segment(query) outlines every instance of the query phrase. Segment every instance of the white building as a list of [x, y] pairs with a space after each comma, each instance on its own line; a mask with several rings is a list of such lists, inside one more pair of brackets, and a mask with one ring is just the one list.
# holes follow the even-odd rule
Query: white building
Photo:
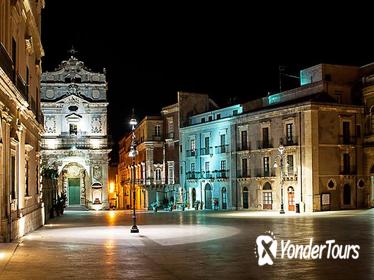
[[107, 86], [105, 73], [95, 73], [86, 68], [83, 63], [72, 55], [67, 61], [63, 61], [59, 67], [52, 72], [46, 72], [42, 74], [41, 93], [41, 104], [45, 119], [44, 123], [45, 131], [42, 141], [42, 153], [43, 169], [56, 169], [58, 173], [58, 186], [56, 190], [58, 196], [65, 192], [67, 199], [67, 206], [81, 205], [91, 209], [101, 209], [108, 208], [107, 182], [108, 174], [108, 152], [109, 154], [107, 135], [107, 101], [106, 96]]

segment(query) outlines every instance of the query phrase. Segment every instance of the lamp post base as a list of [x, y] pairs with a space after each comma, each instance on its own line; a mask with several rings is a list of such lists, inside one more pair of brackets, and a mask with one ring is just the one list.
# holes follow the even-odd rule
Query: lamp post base
[[130, 232], [133, 233], [139, 233], [139, 230], [137, 226], [135, 225], [133, 225]]
[[280, 210], [280, 214], [285, 214], [285, 212], [283, 208], [281, 209]]

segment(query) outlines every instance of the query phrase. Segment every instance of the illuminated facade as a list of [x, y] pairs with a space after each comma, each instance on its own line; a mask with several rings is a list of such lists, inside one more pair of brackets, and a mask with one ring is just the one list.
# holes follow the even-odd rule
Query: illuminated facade
[[105, 209], [109, 208], [107, 187], [108, 175], [108, 156], [107, 121], [107, 101], [106, 94], [107, 86], [105, 73], [94, 73], [84, 66], [83, 62], [74, 57], [74, 50], [68, 60], [62, 62], [59, 67], [52, 72], [43, 72], [42, 77], [41, 90], [42, 108], [44, 115], [44, 126], [45, 132], [42, 139], [42, 154], [43, 168], [48, 169], [52, 168], [58, 170], [58, 186], [55, 194], [51, 196], [66, 194], [68, 206], [83, 206], [93, 210]]
[[224, 108], [195, 115], [190, 118], [190, 125], [184, 127], [180, 129], [181, 148], [180, 156], [181, 160], [184, 164], [181, 168], [181, 179], [184, 184], [188, 194], [187, 199], [187, 207], [190, 209], [232, 209], [236, 194], [233, 188], [233, 181], [236, 177], [235, 170], [232, 165], [233, 151], [232, 142], [233, 128], [232, 126], [233, 118], [242, 113], [242, 106], [237, 105]]
[[[374, 66], [355, 67], [320, 64], [301, 71], [300, 87], [242, 104], [243, 114], [239, 111], [225, 120], [222, 116], [217, 120], [217, 111], [212, 111], [190, 117], [190, 123], [181, 128], [181, 159], [187, 163], [181, 174], [189, 191], [189, 208], [195, 208], [197, 199], [200, 203], [199, 209], [214, 209], [214, 201], [219, 209], [262, 209], [280, 210], [282, 201], [286, 212], [304, 212], [362, 208], [373, 205], [374, 191], [373, 111], [374, 101], [371, 77], [374, 72]], [[222, 161], [227, 167], [227, 178], [220, 180], [211, 171], [222, 174]], [[228, 144], [228, 153], [216, 153], [216, 148]], [[282, 174], [280, 168], [280, 146], [284, 147]], [[227, 206], [224, 202], [223, 188], [227, 188]], [[232, 106], [221, 110], [233, 111]], [[231, 137], [222, 136], [225, 130]], [[221, 136], [226, 140], [219, 140]]]
[[44, 6], [44, 1], [9, 1], [1, 0], [0, 5], [0, 148], [0, 215], [1, 219], [0, 226], [0, 242], [7, 242], [16, 239], [44, 224], [44, 215], [40, 182], [39, 183], [40, 162], [39, 158], [40, 154], [39, 143], [43, 128], [39, 97], [41, 66], [41, 58], [44, 54], [40, 38], [41, 18], [41, 11]]

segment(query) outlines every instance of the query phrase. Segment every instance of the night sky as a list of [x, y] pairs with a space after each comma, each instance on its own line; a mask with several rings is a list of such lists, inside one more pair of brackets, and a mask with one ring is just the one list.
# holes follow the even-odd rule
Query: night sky
[[[63, 0], [47, 0], [42, 17], [42, 40], [46, 55], [43, 60], [43, 70], [53, 70], [64, 59], [68, 58], [67, 50], [73, 45], [79, 52], [76, 56], [85, 62], [86, 66], [97, 71], [107, 70], [109, 109], [109, 131], [115, 142], [129, 130], [128, 121], [131, 108], [135, 108], [139, 120], [145, 115], [159, 114], [161, 107], [176, 102], [176, 91], [189, 91], [207, 93], [221, 106], [229, 104], [231, 98], [236, 97], [236, 101], [246, 101], [278, 91], [278, 65], [285, 65], [287, 73], [297, 75], [300, 69], [322, 62], [355, 65], [363, 65], [374, 61], [374, 41], [370, 36], [372, 28], [371, 17], [365, 17], [363, 11], [339, 3], [339, 12], [336, 7], [314, 6], [316, 2], [308, 2], [308, 8], [295, 5], [287, 7], [266, 3], [261, 7], [247, 5], [198, 5], [192, 6], [154, 5], [132, 6], [123, 1]], [[298, 81], [290, 78], [283, 79], [284, 89], [288, 89], [297, 85]], [[362, 15], [359, 19], [354, 18], [357, 14]]]

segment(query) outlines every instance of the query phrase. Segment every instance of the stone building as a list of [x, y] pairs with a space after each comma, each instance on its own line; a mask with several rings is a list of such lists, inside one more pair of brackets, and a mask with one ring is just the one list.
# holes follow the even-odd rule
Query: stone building
[[[178, 92], [177, 97], [177, 103], [162, 108], [160, 116], [147, 116], [140, 121], [135, 130], [138, 154], [135, 158], [136, 178], [135, 176], [136, 195], [137, 201], [135, 206], [139, 209], [146, 209], [150, 208], [152, 203], [156, 203], [162, 207], [171, 202], [175, 208], [181, 208], [187, 196], [187, 194], [184, 183], [180, 181], [180, 170], [184, 168], [185, 162], [179, 159], [179, 151], [180, 147], [179, 138], [179, 128], [184, 124], [188, 123], [190, 116], [197, 113], [207, 111], [216, 105], [205, 95], [193, 93]], [[131, 133], [123, 138], [120, 142], [118, 173], [120, 186], [118, 187], [119, 199], [119, 207], [123, 209], [128, 209], [132, 207], [131, 193], [132, 189], [132, 159], [128, 157], [131, 141]]]
[[[189, 197], [191, 202], [198, 196], [205, 204], [205, 209], [210, 209], [210, 200], [218, 200], [218, 207], [232, 209], [266, 209], [279, 210], [283, 201], [284, 211], [317, 211], [362, 208], [373, 204], [373, 174], [374, 170], [373, 149], [373, 92], [372, 85], [373, 65], [358, 67], [321, 64], [300, 71], [300, 87], [242, 104], [243, 112], [227, 119], [226, 129], [231, 132], [229, 151], [226, 155], [226, 161], [230, 161], [231, 170], [227, 184], [230, 189], [226, 207], [222, 194], [216, 193], [210, 194], [211, 186], [206, 190], [201, 188], [202, 180], [213, 180], [201, 177], [205, 170], [204, 163], [208, 161], [208, 166], [218, 166], [222, 159], [215, 156], [213, 148], [209, 158], [205, 154], [206, 144], [201, 139], [211, 139], [212, 135], [220, 133], [222, 120], [216, 120], [214, 111], [190, 117], [191, 122], [181, 129], [180, 157], [190, 164], [184, 172], [186, 178], [193, 177], [186, 183], [192, 192]], [[195, 190], [200, 190], [201, 194], [194, 195]], [[197, 141], [192, 139], [198, 135]]]
[[40, 154], [39, 145], [41, 134], [43, 130], [43, 122], [40, 110], [40, 91], [41, 59], [44, 54], [40, 38], [41, 22], [41, 11], [44, 6], [44, 1], [33, 1], [29, 0], [19, 1], [0, 0], [0, 7], [0, 129], [0, 215], [1, 219], [0, 228], [0, 241], [11, 241], [43, 225], [44, 221], [43, 207], [39, 177], [40, 168], [39, 159]]
[[180, 129], [181, 149], [180, 158], [185, 167], [181, 169], [181, 178], [184, 184], [188, 194], [187, 198], [187, 207], [190, 209], [194, 208], [205, 209], [230, 209], [234, 206], [233, 201], [235, 194], [232, 184], [236, 177], [236, 170], [231, 167], [232, 152], [232, 143], [231, 138], [233, 133], [232, 128], [232, 121], [237, 115], [242, 113], [242, 105], [234, 105], [225, 108], [193, 115], [189, 119], [190, 124]]
[[68, 206], [83, 206], [89, 209], [105, 209], [109, 208], [108, 197], [108, 154], [110, 150], [108, 145], [107, 128], [107, 86], [105, 73], [96, 73], [85, 67], [83, 62], [74, 57], [74, 50], [72, 55], [53, 71], [42, 73], [41, 92], [41, 104], [44, 115], [44, 124], [45, 132], [42, 139], [42, 160], [44, 169], [55, 169], [58, 173], [58, 183], [56, 191], [52, 196], [66, 194]]

